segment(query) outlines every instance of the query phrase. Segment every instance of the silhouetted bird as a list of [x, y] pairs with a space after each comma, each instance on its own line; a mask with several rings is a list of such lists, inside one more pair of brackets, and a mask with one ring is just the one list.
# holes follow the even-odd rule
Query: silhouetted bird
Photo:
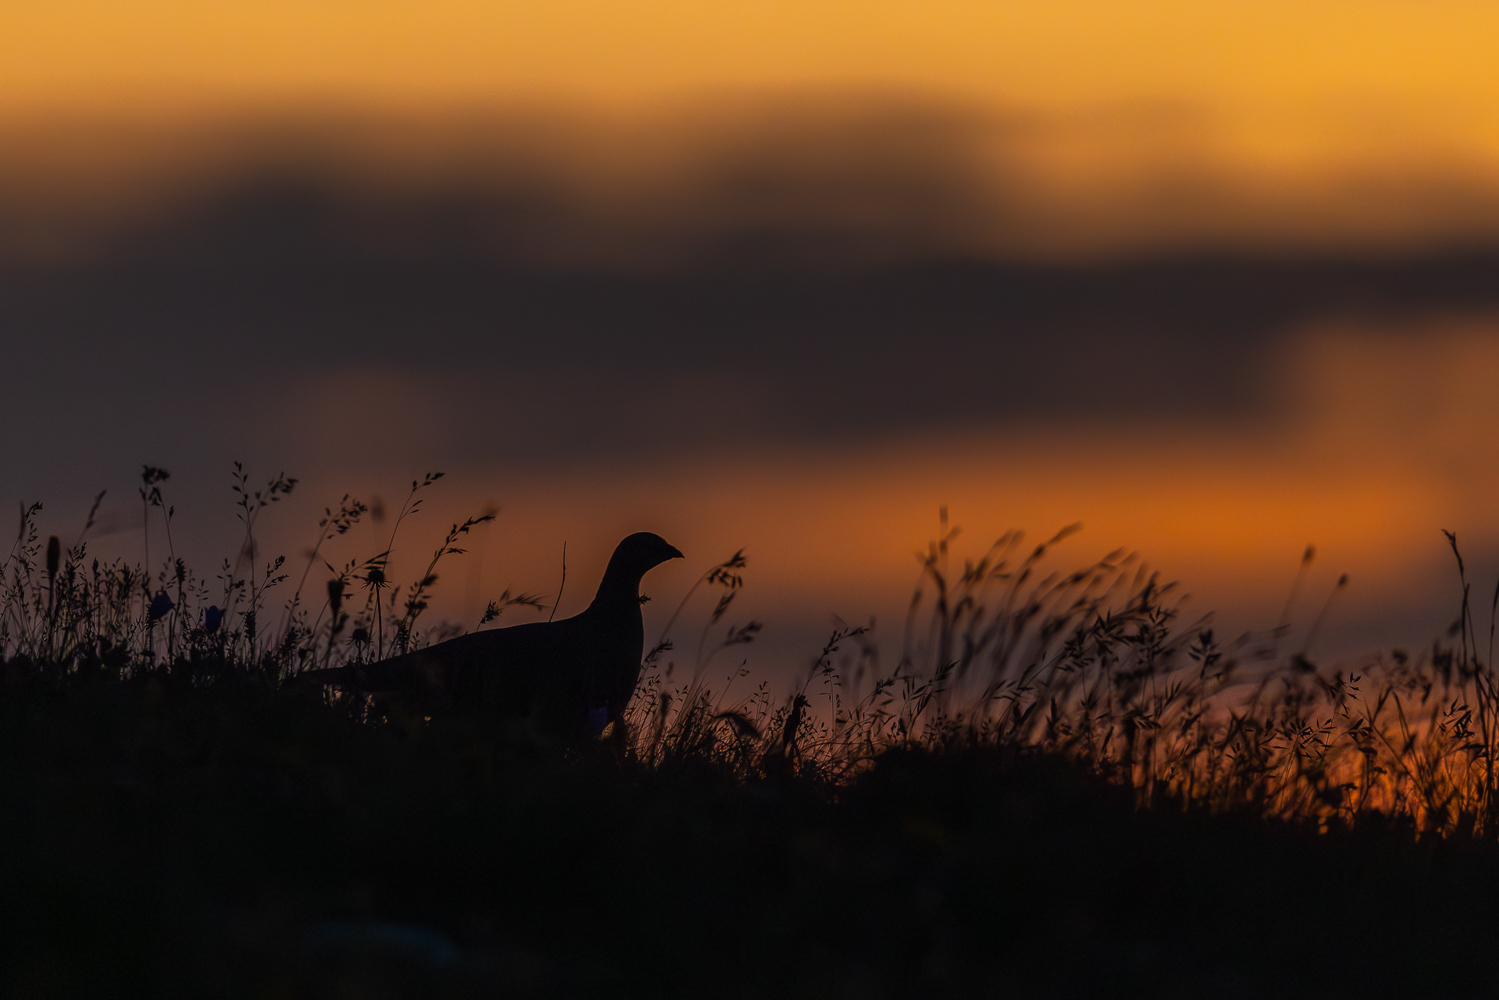
[[457, 706], [479, 707], [498, 717], [525, 721], [541, 738], [562, 742], [599, 734], [610, 721], [618, 722], [635, 690], [642, 664], [644, 633], [639, 586], [646, 571], [683, 554], [656, 534], [641, 531], [624, 538], [614, 551], [592, 604], [580, 614], [560, 621], [531, 623], [476, 632], [372, 664], [312, 672], [309, 677], [323, 683], [334, 683], [371, 694], [439, 695]]

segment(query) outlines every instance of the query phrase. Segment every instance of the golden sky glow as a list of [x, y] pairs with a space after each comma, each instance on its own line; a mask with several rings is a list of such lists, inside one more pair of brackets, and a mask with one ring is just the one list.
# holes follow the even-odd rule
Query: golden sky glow
[[0, 40], [0, 102], [12, 113], [89, 109], [155, 110], [329, 103], [404, 108], [556, 100], [629, 107], [716, 91], [880, 88], [1048, 114], [1159, 105], [1210, 117], [1216, 136], [1239, 156], [1274, 160], [1392, 151], [1413, 140], [1426, 146], [1421, 155], [1493, 155], [1499, 147], [1499, 78], [1491, 71], [1492, 41], [1499, 36], [1499, 10], [1482, 3], [1303, 2], [976, 2], [677, 0], [556, 0], [546, 3], [357, 0], [227, 0], [220, 2], [24, 0], [7, 4]]
[[1270, 0], [1205, 4], [1191, 0], [918, 3], [889, 0], [640, 0], [626, 4], [597, 0], [530, 2], [343, 0], [224, 0], [210, 4], [165, 0], [11, 0], [0, 45], [0, 82], [12, 107], [55, 101], [96, 104], [172, 95], [183, 100], [333, 99], [460, 102], [563, 94], [609, 101], [648, 99], [699, 88], [888, 84], [1046, 108], [1137, 101], [1186, 101], [1251, 110], [1318, 102], [1370, 102], [1489, 122], [1499, 84], [1489, 69], [1499, 13], [1490, 3], [1372, 0]]
[[[975, 556], [1008, 529], [1021, 528], [1036, 542], [1075, 520], [1086, 529], [1056, 554], [1051, 569], [1075, 570], [1119, 546], [1133, 551], [1191, 594], [1194, 613], [1213, 611], [1231, 635], [1276, 625], [1305, 544], [1320, 552], [1293, 624], [1305, 630], [1341, 572], [1352, 578], [1330, 627], [1390, 611], [1384, 635], [1329, 641], [1321, 652], [1340, 656], [1363, 653], [1377, 640], [1421, 644], [1447, 624], [1445, 595], [1458, 593], [1454, 566], [1439, 529], [1456, 530], [1465, 547], [1471, 577], [1491, 586], [1496, 542], [1491, 500], [1499, 491], [1499, 407], [1482, 388], [1499, 382], [1499, 342], [1493, 320], [1369, 331], [1340, 328], [1306, 330], [1286, 345], [1284, 405], [1279, 421], [1226, 431], [1176, 425], [948, 433], [853, 448], [737, 452], [720, 457], [544, 472], [480, 468], [456, 469], [440, 514], [412, 531], [435, 533], [452, 517], [493, 504], [502, 507], [499, 522], [477, 541], [483, 566], [453, 569], [441, 613], [475, 617], [489, 593], [507, 586], [540, 591], [555, 585], [561, 540], [569, 541], [570, 612], [581, 609], [615, 539], [644, 525], [660, 531], [689, 556], [654, 573], [647, 591], [673, 604], [699, 572], [743, 545], [751, 555], [750, 588], [738, 614], [767, 618], [776, 655], [811, 653], [835, 613], [854, 623], [878, 615], [886, 641], [895, 641], [918, 568], [914, 556], [935, 534], [940, 506], [965, 530], [954, 557]], [[294, 466], [317, 469], [317, 480], [366, 496], [389, 489], [391, 477], [357, 454], [342, 462], [308, 434]], [[418, 401], [432, 427], [406, 427], [419, 438], [442, 433], [440, 394], [425, 396], [401, 373], [348, 375], [333, 398], [367, 397], [383, 392]], [[327, 423], [318, 393], [304, 391], [288, 422], [309, 428]], [[1441, 605], [1434, 619], [1421, 618], [1420, 601]], [[409, 544], [413, 563], [428, 549], [426, 540]]]
[[[200, 159], [224, 148], [223, 134], [203, 138], [202, 123], [268, 115], [433, 115], [549, 108], [580, 136], [545, 172], [562, 177], [582, 163], [597, 174], [593, 185], [637, 202], [658, 202], [661, 188], [679, 189], [680, 162], [641, 181], [640, 149], [656, 150], [657, 161], [692, 160], [721, 133], [753, 133], [756, 102], [773, 101], [773, 117], [815, 95], [853, 108], [906, 100], [967, 122], [958, 151], [994, 183], [1025, 192], [1003, 211], [1010, 244], [1041, 252], [1194, 241], [1420, 243], [1499, 230], [1499, 76], [1490, 69], [1499, 9], [1484, 3], [1317, 0], [1207, 3], [1192, 0], [997, 2], [694, 0], [397, 3], [386, 0], [225, 0], [208, 4], [161, 0], [14, 0], [0, 17], [0, 171], [53, 184], [76, 173], [107, 169], [112, 190], [154, 171], [165, 150]], [[988, 250], [999, 237], [985, 205], [959, 210], [975, 231], [952, 237], [961, 248]], [[135, 120], [135, 134], [99, 138], [100, 116]], [[173, 121], [189, 129], [165, 144], [147, 133]]]
[[[519, 178], [572, 207], [547, 234], [571, 250], [635, 262], [652, 244], [692, 246], [700, 230], [753, 231], [786, 222], [883, 233], [918, 252], [998, 254], [1329, 244], [1349, 252], [1492, 241], [1499, 232], [1499, 3], [1446, 0], [538, 0], [114, 0], [6, 0], [0, 10], [0, 228], [45, 246], [53, 224], [192, 196], [194, 178], [283, 157], [363, 183], [369, 163], [442, 191], [449, 177]], [[1284, 425], [1196, 437], [1181, 431], [1116, 440], [1106, 427], [1005, 431], [943, 452], [941, 440], [882, 442], [839, 460], [785, 453], [631, 474], [594, 468], [514, 480], [507, 470], [466, 470], [476, 497], [503, 502], [525, 540], [492, 558], [525, 570], [499, 586], [544, 587], [558, 538], [604, 553], [621, 532], [651, 526], [682, 546], [697, 569], [745, 544], [758, 556], [765, 587], [796, 606], [858, 615], [902, 600], [939, 505], [948, 504], [977, 547], [1011, 526], [1042, 535], [1073, 519], [1087, 522], [1086, 553], [1129, 544], [1215, 602], [1277, 602], [1306, 541], [1322, 545], [1330, 571], [1351, 570], [1359, 593], [1393, 601], [1445, 557], [1436, 530], [1453, 526], [1489, 541], [1499, 451], [1471, 443], [1499, 440], [1499, 357], [1490, 319], [1434, 329], [1289, 331]], [[409, 372], [316, 372], [285, 427], [324, 427], [348, 398], [412, 398]], [[285, 455], [340, 489], [368, 492], [391, 479], [377, 454], [342, 469], [313, 453]], [[448, 431], [401, 417], [413, 451]]]

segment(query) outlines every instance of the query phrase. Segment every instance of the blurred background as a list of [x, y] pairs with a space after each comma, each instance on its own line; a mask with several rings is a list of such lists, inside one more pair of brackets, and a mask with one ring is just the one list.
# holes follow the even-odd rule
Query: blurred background
[[744, 547], [749, 584], [732, 618], [767, 624], [750, 664], [783, 671], [808, 665], [834, 621], [867, 624], [893, 657], [918, 562], [945, 506], [969, 556], [1012, 527], [1039, 539], [1081, 521], [1051, 564], [1070, 571], [1122, 546], [1183, 585], [1195, 613], [1216, 612], [1222, 636], [1280, 625], [1306, 544], [1318, 552], [1288, 614], [1303, 634], [1348, 572], [1310, 653], [1317, 660], [1427, 643], [1456, 617], [1460, 586], [1441, 528], [1458, 532], [1479, 605], [1487, 605], [1499, 561], [1499, 394], [1499, 78], [1490, 67], [1499, 9], [1465, 2], [892, 2], [371, 0], [10, 0], [0, 35], [0, 337], [5, 338], [0, 499], [44, 502], [43, 530], [76, 539], [95, 493], [108, 490], [90, 545], [105, 555], [142, 556], [141, 465], [166, 467], [176, 549], [207, 576], [240, 544], [229, 474], [240, 459], [258, 482], [284, 472], [301, 483], [260, 522], [264, 552], [284, 551], [299, 572], [323, 509], [348, 493], [386, 509], [328, 548], [334, 563], [382, 549], [411, 479], [447, 472], [398, 539], [393, 576], [415, 577], [450, 523], [493, 506], [499, 518], [471, 536], [471, 554], [444, 565], [431, 615], [470, 625], [505, 587], [554, 595], [568, 543], [563, 615], [585, 607], [612, 545], [629, 530], [657, 530], [689, 556], [646, 579], [658, 626], [701, 570]]

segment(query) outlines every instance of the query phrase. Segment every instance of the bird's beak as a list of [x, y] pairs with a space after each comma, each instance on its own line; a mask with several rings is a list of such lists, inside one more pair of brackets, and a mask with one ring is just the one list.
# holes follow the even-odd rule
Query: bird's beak
[[673, 546], [668, 545], [667, 548], [669, 553], [668, 558], [684, 558], [683, 554], [678, 549]]

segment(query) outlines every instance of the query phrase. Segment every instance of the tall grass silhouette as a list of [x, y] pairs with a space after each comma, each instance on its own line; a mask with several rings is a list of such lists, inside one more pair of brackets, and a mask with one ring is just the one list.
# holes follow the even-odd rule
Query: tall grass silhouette
[[[1476, 624], [1457, 540], [1449, 535], [1464, 594], [1455, 632], [1416, 658], [1397, 651], [1366, 656], [1353, 668], [1324, 669], [1300, 654], [1275, 653], [1275, 642], [1220, 645], [1208, 619], [1182, 621], [1174, 590], [1122, 549], [1070, 573], [1047, 568], [1075, 526], [1035, 545], [1015, 531], [956, 566], [956, 537], [944, 514], [941, 532], [922, 556], [898, 663], [886, 667], [862, 627], [838, 626], [791, 690], [774, 690], [740, 663], [722, 676], [723, 662], [754, 641], [761, 623], [729, 624], [748, 562], [742, 551], [702, 574], [650, 652], [622, 733], [606, 734], [628, 759], [651, 768], [693, 761], [721, 767], [741, 781], [790, 778], [834, 792], [891, 750], [958, 751], [979, 748], [1061, 757], [1130, 792], [1138, 808], [1243, 813], [1329, 830], [1372, 823], [1408, 827], [1413, 833], [1493, 838], [1499, 831], [1493, 760], [1499, 749], [1499, 698], [1492, 670], [1494, 601], [1486, 638]], [[376, 659], [457, 634], [453, 624], [423, 625], [442, 561], [462, 555], [461, 540], [493, 511], [454, 523], [419, 575], [403, 587], [386, 576], [400, 531], [442, 474], [413, 481], [383, 550], [334, 566], [322, 557], [324, 543], [347, 533], [369, 510], [351, 496], [324, 510], [306, 566], [293, 578], [283, 558], [262, 556], [256, 534], [258, 517], [297, 486], [283, 474], [257, 489], [237, 463], [231, 485], [243, 534], [237, 554], [212, 578], [200, 576], [174, 553], [165, 471], [146, 467], [142, 474], [143, 554], [151, 559], [153, 519], [166, 545], [153, 565], [92, 557], [86, 543], [100, 500], [73, 545], [38, 536], [38, 504], [22, 509], [0, 592], [0, 651], [7, 680], [62, 688], [98, 677], [128, 681], [167, 676], [200, 688], [231, 678], [286, 692], [305, 670]], [[393, 718], [389, 708], [348, 693], [330, 697], [349, 715], [375, 725]], [[489, 604], [479, 626], [517, 606], [544, 607], [539, 595], [506, 592]], [[713, 603], [695, 637], [681, 639], [683, 609], [702, 591]]]
[[[955, 750], [982, 747], [1060, 755], [1129, 790], [1140, 807], [1246, 813], [1324, 829], [1370, 823], [1408, 825], [1413, 832], [1493, 837], [1499, 830], [1494, 791], [1496, 691], [1490, 659], [1481, 658], [1466, 585], [1457, 644], [1436, 643], [1416, 660], [1400, 650], [1366, 655], [1352, 668], [1324, 670], [1300, 654], [1277, 654], [1278, 627], [1261, 643], [1247, 637], [1225, 650], [1205, 618], [1183, 623], [1172, 586], [1121, 550], [1077, 572], [1046, 571], [1045, 561], [1076, 525], [1033, 547], [1014, 531], [956, 570], [951, 563], [955, 530], [947, 525], [921, 561], [921, 581], [911, 601], [901, 659], [885, 674], [871, 645], [837, 658], [865, 630], [836, 629], [797, 690], [779, 700], [763, 685], [737, 701], [705, 687], [700, 677], [667, 692], [670, 667], [649, 673], [634, 707], [638, 753], [653, 763], [696, 753], [726, 760], [745, 778], [789, 768], [805, 778], [833, 785], [849, 780], [881, 753], [893, 749]], [[743, 640], [731, 627], [724, 648]], [[722, 579], [727, 563], [704, 579]]]
[[[968, 558], [947, 522], [926, 550], [893, 663], [865, 627], [839, 624], [784, 688], [755, 676], [747, 656], [762, 626], [736, 620], [751, 564], [742, 551], [707, 569], [669, 617], [623, 720], [597, 740], [541, 746], [474, 713], [326, 688], [301, 674], [424, 646], [465, 627], [429, 620], [449, 564], [486, 511], [451, 525], [433, 551], [392, 558], [441, 476], [420, 478], [370, 551], [335, 560], [370, 509], [350, 496], [322, 511], [305, 565], [262, 552], [262, 516], [299, 486], [285, 475], [256, 484], [237, 466], [231, 483], [241, 528], [234, 555], [201, 577], [174, 550], [170, 480], [161, 469], [143, 470], [141, 562], [94, 557], [85, 528], [71, 543], [38, 532], [38, 506], [23, 508], [0, 588], [0, 971], [6, 997], [220, 997], [977, 996], [1245, 996], [1478, 996], [1491, 989], [1492, 900], [1499, 889], [1492, 761], [1495, 724], [1490, 642], [1465, 583], [1457, 626], [1423, 655], [1372, 654], [1353, 668], [1319, 666], [1281, 628], [1220, 646], [1207, 619], [1186, 619], [1173, 589], [1126, 551], [1064, 571], [1070, 528], [1035, 544], [1016, 531]], [[489, 602], [476, 627], [552, 600], [508, 592]]]

